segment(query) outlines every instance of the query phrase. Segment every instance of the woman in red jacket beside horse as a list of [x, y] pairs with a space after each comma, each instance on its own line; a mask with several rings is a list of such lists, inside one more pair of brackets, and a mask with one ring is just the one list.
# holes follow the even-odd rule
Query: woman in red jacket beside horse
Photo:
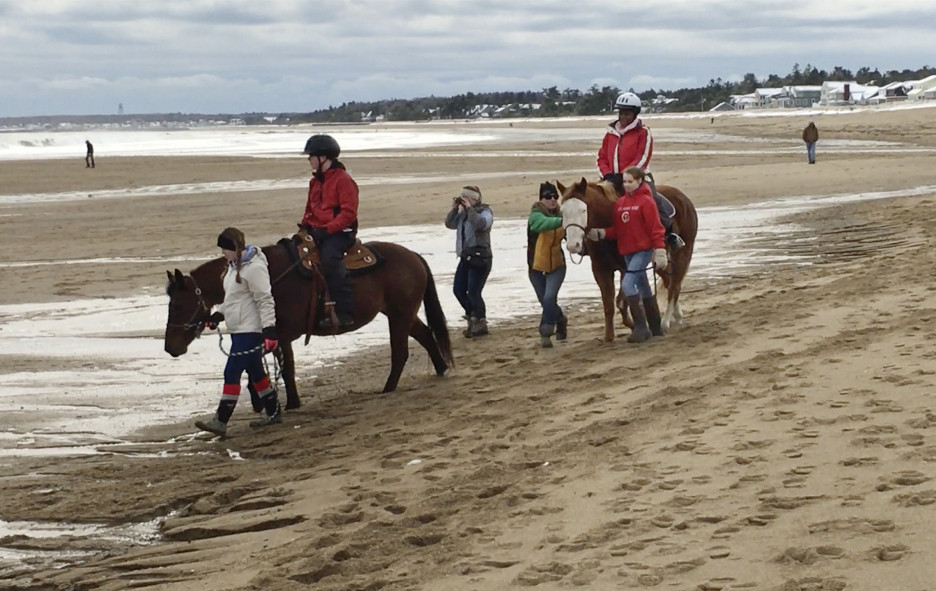
[[621, 289], [634, 320], [634, 330], [627, 340], [633, 343], [643, 342], [652, 336], [663, 336], [660, 313], [646, 273], [651, 262], [660, 270], [666, 269], [668, 262], [664, 241], [665, 231], [660, 221], [656, 205], [642, 169], [630, 166], [622, 174], [622, 185], [625, 193], [615, 202], [613, 225], [607, 228], [594, 228], [588, 231], [588, 239], [596, 241], [602, 239], [616, 240], [618, 254], [623, 257], [626, 270], [621, 281]]

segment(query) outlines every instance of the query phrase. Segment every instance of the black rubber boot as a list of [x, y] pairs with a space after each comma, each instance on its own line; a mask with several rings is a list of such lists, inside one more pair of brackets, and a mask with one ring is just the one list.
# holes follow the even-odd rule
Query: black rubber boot
[[[348, 328], [354, 324], [353, 313], [353, 295], [350, 283], [347, 277], [346, 265], [342, 261], [337, 264], [332, 272], [326, 275], [326, 282], [335, 307], [335, 312], [338, 319], [339, 328]], [[319, 329], [328, 330], [332, 329], [330, 314], [325, 314], [319, 324]]]
[[649, 339], [652, 335], [648, 325], [647, 317], [645, 312], [639, 295], [626, 297], [626, 299], [634, 321], [634, 327], [632, 333], [626, 340], [630, 343], [640, 343]]
[[647, 317], [648, 325], [652, 336], [664, 337], [664, 332], [662, 328], [660, 311], [655, 297], [651, 297], [642, 299], [643, 306]]
[[274, 388], [262, 398], [265, 412], [264, 416], [251, 422], [250, 425], [253, 428], [262, 428], [270, 425], [282, 423], [282, 414], [276, 389]]

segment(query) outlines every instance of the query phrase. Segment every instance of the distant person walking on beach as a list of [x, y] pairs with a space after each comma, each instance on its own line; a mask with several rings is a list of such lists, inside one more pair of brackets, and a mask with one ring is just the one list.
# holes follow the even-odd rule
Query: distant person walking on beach
[[267, 258], [257, 246], [246, 244], [243, 232], [233, 227], [227, 227], [218, 235], [217, 244], [227, 262], [223, 276], [224, 298], [217, 312], [213, 313], [206, 323], [206, 327], [212, 329], [224, 320], [231, 335], [231, 348], [224, 371], [224, 383], [221, 399], [215, 416], [208, 420], [195, 422], [195, 427], [223, 437], [241, 392], [241, 377], [245, 371], [259, 396], [265, 412], [264, 416], [251, 422], [250, 427], [259, 428], [283, 422], [276, 389], [263, 367], [263, 351], [274, 351], [278, 346], [276, 331], [275, 304], [272, 294]]
[[[623, 171], [630, 167], [637, 167], [649, 174], [649, 166], [653, 151], [653, 139], [649, 129], [638, 116], [642, 109], [642, 100], [633, 92], [625, 92], [616, 97], [615, 106], [618, 110], [618, 118], [607, 127], [605, 135], [597, 156], [597, 165], [603, 180], [612, 183], [619, 197], [624, 193], [623, 180]], [[649, 176], [646, 181], [657, 206], [661, 222], [666, 232], [666, 242], [673, 251], [685, 245], [681, 237], [671, 229], [675, 209], [669, 201], [657, 192]]]
[[[304, 151], [315, 172], [310, 180], [306, 208], [300, 224], [314, 240], [319, 252], [322, 268], [340, 328], [346, 328], [354, 325], [353, 310], [353, 294], [343, 256], [355, 244], [358, 225], [359, 187], [347, 171], [345, 165], [339, 161], [340, 147], [336, 140], [329, 135], [317, 134], [307, 140]], [[317, 326], [323, 330], [333, 330], [331, 315], [327, 312]]]
[[465, 311], [468, 327], [463, 333], [466, 338], [474, 338], [487, 335], [486, 306], [482, 296], [482, 291], [492, 268], [492, 252], [490, 242], [490, 231], [493, 224], [493, 213], [490, 207], [483, 203], [480, 189], [476, 186], [464, 186], [454, 198], [451, 209], [445, 218], [445, 226], [456, 231], [456, 253], [460, 258], [453, 280], [453, 293]]
[[803, 131], [802, 136], [803, 141], [806, 142], [808, 162], [810, 164], [815, 164], [816, 158], [816, 144], [819, 138], [818, 130], [814, 122], [810, 121]]
[[88, 140], [86, 140], [86, 159], [85, 157], [86, 164], [86, 168], [95, 168], [94, 153], [94, 148], [92, 143]]
[[540, 185], [538, 201], [533, 204], [528, 220], [527, 230], [528, 246], [528, 270], [529, 278], [542, 309], [539, 330], [541, 348], [553, 347], [551, 336], [555, 334], [557, 340], [561, 341], [567, 338], [567, 318], [558, 303], [558, 294], [566, 274], [566, 264], [561, 244], [564, 234], [562, 226], [562, 215], [559, 208], [559, 192], [553, 184], [547, 182]]

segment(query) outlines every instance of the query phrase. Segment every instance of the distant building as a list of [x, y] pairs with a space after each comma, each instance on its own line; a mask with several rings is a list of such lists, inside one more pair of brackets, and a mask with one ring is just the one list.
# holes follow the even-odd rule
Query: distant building
[[918, 81], [906, 82], [910, 87], [907, 93], [908, 100], [936, 100], [936, 75], [932, 75]]
[[821, 92], [820, 105], [858, 105], [871, 104], [881, 91], [881, 87], [861, 85], [853, 81], [844, 82], [834, 81], [828, 81], [823, 83]]

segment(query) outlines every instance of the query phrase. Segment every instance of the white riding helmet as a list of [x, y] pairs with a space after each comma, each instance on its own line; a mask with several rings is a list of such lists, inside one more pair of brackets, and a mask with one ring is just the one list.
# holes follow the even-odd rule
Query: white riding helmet
[[633, 111], [636, 115], [640, 113], [642, 105], [641, 99], [635, 94], [631, 92], [624, 92], [618, 96], [615, 102], [615, 108], [620, 109], [625, 109]]

